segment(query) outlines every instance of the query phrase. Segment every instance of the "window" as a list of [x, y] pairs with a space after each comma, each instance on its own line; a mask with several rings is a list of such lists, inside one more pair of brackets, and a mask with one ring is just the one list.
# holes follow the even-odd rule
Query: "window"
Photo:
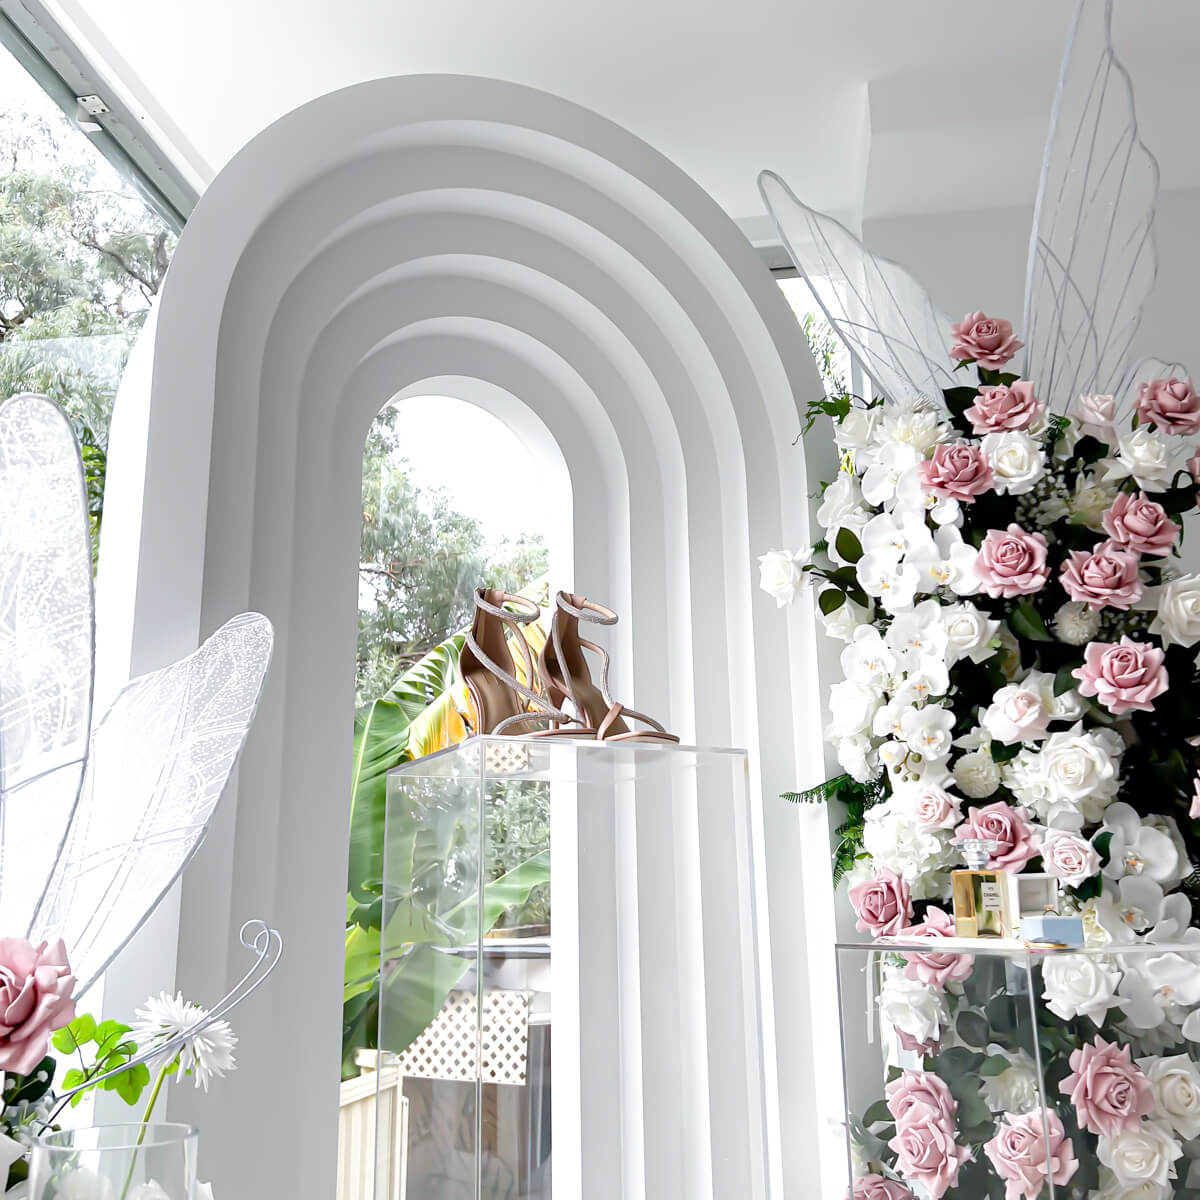
[[175, 243], [175, 232], [98, 151], [6, 49], [0, 52], [0, 400], [20, 391], [42, 392], [57, 402], [71, 418], [84, 451], [95, 552], [102, 520], [109, 425], [117, 388], [131, 348], [163, 280]]

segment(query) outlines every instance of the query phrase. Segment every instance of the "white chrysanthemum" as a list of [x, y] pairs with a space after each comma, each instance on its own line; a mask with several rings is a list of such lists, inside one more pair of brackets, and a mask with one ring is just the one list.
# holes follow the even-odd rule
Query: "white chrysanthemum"
[[1099, 630], [1100, 624], [1100, 613], [1091, 611], [1085, 604], [1071, 601], [1062, 605], [1053, 618], [1054, 631], [1059, 641], [1072, 646], [1084, 645], [1094, 639]]
[[988, 750], [975, 750], [959, 758], [953, 767], [952, 771], [956, 784], [965, 795], [972, 799], [981, 799], [991, 795], [995, 792], [1000, 782], [1000, 771]]
[[[178, 1057], [177, 1081], [186, 1074], [191, 1074], [196, 1086], [206, 1090], [210, 1079], [222, 1076], [236, 1068], [233, 1051], [238, 1041], [227, 1021], [217, 1020], [185, 1041], [181, 1049], [166, 1049], [154, 1064], [160, 1068]], [[184, 999], [180, 992], [172, 996], [164, 991], [156, 997], [150, 997], [138, 1011], [130, 1035], [142, 1051], [149, 1051], [190, 1030], [207, 1018], [209, 1012], [200, 1006]]]

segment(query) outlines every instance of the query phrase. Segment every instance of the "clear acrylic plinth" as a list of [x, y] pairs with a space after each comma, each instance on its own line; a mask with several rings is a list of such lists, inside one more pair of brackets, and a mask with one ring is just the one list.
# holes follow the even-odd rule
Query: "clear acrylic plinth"
[[533, 1200], [620, 1200], [623, 1196], [686, 1200], [703, 1193], [753, 1199], [767, 1194], [760, 1005], [746, 755], [742, 751], [528, 737], [476, 739], [394, 770], [388, 777], [379, 1048], [380, 1088], [398, 1079], [406, 1101], [404, 1122], [391, 1122], [381, 1098], [376, 1160], [375, 1200]]
[[[984, 939], [905, 939], [837, 945], [847, 1142], [847, 1176], [860, 1196], [929, 1200], [1003, 1197], [1042, 1200], [1200, 1197], [1200, 1050], [1200, 943], [1173, 941], [1052, 950]], [[1133, 1082], [1108, 1112], [1104, 1076]]]

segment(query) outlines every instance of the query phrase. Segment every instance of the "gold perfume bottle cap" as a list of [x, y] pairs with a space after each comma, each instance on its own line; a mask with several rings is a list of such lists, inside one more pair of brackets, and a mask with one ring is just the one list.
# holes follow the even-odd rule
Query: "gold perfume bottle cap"
[[968, 868], [976, 870], [986, 867], [991, 856], [999, 847], [998, 843], [994, 840], [981, 838], [965, 838], [959, 844]]

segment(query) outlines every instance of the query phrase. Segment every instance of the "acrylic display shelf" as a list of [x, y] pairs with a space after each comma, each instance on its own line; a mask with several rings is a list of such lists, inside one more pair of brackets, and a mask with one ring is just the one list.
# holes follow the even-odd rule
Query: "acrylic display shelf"
[[937, 938], [897, 940], [837, 945], [847, 1136], [847, 1172], [856, 1200], [978, 1200], [1113, 1200], [1200, 1197], [1200, 1026], [1200, 944], [1170, 942], [1060, 951]]
[[741, 751], [535, 738], [481, 738], [404, 766], [388, 774], [383, 899], [385, 928], [379, 1034], [381, 1075], [399, 1073], [408, 1110], [401, 1146], [386, 1122], [376, 1141], [375, 1199], [470, 1200], [621, 1200], [623, 1196], [684, 1200], [703, 1194], [755, 1200], [767, 1196], [759, 980], [746, 755]]

